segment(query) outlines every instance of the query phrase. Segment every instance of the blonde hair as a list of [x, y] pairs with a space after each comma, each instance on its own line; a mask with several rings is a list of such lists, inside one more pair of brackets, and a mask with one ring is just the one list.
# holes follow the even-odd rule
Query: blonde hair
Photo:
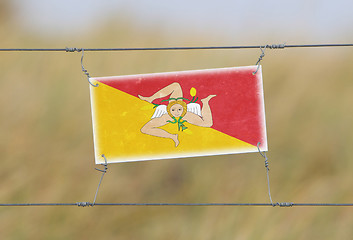
[[171, 113], [170, 111], [171, 107], [175, 105], [176, 104], [178, 104], [182, 106], [183, 108], [183, 114], [182, 112], [181, 117], [184, 117], [187, 112], [187, 105], [184, 101], [180, 100], [175, 100], [177, 101], [172, 101], [168, 104], [167, 109], [168, 115], [173, 118], [174, 117]]

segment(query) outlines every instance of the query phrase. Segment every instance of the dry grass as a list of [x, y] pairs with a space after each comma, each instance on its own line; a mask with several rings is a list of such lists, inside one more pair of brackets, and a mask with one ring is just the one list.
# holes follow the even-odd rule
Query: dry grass
[[[94, 168], [91, 122], [88, 85], [80, 69], [80, 55], [76, 53], [0, 53], [1, 78], [0, 100], [1, 104], [0, 147], [2, 158], [0, 198], [2, 203], [33, 202], [67, 202], [92, 201], [100, 175]], [[275, 201], [344, 203], [353, 201], [352, 161], [349, 146], [353, 144], [352, 114], [353, 70], [353, 49], [345, 48], [268, 51], [263, 61], [263, 71], [271, 173], [272, 194]], [[1, 207], [0, 212], [0, 239], [297, 239], [350, 239], [353, 233], [353, 216], [350, 208], [296, 208], [184, 207], [100, 207], [88, 208], [66, 207]], [[101, 187], [97, 202], [268, 202], [265, 170], [261, 156], [257, 154], [129, 163], [111, 165]], [[93, 76], [103, 76], [251, 65], [255, 63], [260, 51], [191, 51], [169, 52], [90, 53], [86, 53], [85, 66]], [[169, 46], [159, 32], [138, 34], [125, 28], [109, 31], [109, 27], [100, 30], [88, 38], [84, 37], [67, 42], [56, 40], [49, 45], [45, 39], [13, 31], [3, 25], [1, 31], [6, 33], [2, 47], [57, 47], [71, 46], [86, 47]], [[182, 38], [176, 45], [216, 45], [212, 40], [199, 40], [205, 38], [191, 36]]]

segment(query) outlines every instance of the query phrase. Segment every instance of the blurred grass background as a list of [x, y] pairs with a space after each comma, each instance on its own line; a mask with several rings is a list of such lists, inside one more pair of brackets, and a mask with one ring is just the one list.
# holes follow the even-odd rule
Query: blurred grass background
[[[81, 70], [80, 53], [12, 52], [0, 52], [1, 73], [0, 104], [0, 150], [2, 155], [0, 203], [28, 203], [92, 201], [101, 174], [94, 170], [93, 147], [88, 83]], [[314, 202], [343, 203], [353, 203], [353, 191], [351, 149], [353, 142], [352, 110], [353, 74], [353, 48], [323, 48], [319, 49], [302, 49], [268, 50], [263, 61], [263, 72], [269, 151], [271, 186], [273, 201], [280, 202], [310, 203]], [[350, 239], [353, 234], [353, 216], [351, 208], [319, 207], [272, 208], [258, 207], [99, 207], [89, 208], [67, 207], [0, 207], [0, 239]], [[269, 202], [263, 157], [254, 154], [115, 164], [110, 165], [99, 192], [97, 202]], [[105, 76], [253, 65], [259, 57], [260, 50], [227, 50], [221, 51], [124, 52], [85, 53], [84, 66], [92, 76]], [[109, 23], [76, 39], [45, 38], [15, 28], [4, 3], [0, 10], [1, 48], [19, 47], [23, 48], [106, 47], [155, 47], [172, 46], [159, 29], [144, 31], [135, 27], [131, 18], [116, 19], [113, 27]], [[220, 45], [216, 37], [211, 35], [199, 36], [191, 33], [178, 38], [173, 45], [186, 46]], [[265, 44], [270, 37], [262, 37], [256, 44]]]

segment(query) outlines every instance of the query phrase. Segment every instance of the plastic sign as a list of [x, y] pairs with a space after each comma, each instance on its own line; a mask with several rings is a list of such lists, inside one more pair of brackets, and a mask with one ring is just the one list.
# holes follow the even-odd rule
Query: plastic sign
[[98, 87], [90, 86], [92, 111], [95, 155], [96, 164], [104, 163], [103, 154], [107, 157], [108, 163], [175, 158], [253, 152], [258, 151], [257, 145], [260, 141], [260, 151], [267, 151], [267, 144], [264, 103], [263, 88], [261, 69], [254, 75], [257, 66], [242, 67], [148, 74], [108, 77], [90, 78], [93, 84], [98, 83]]

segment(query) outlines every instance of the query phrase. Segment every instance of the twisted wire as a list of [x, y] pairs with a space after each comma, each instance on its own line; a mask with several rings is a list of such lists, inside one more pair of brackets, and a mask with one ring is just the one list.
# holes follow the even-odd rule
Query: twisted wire
[[264, 159], [265, 157], [265, 165], [267, 178], [268, 192], [269, 198], [272, 205], [274, 206], [277, 205], [273, 203], [271, 195], [270, 182], [269, 173], [270, 169], [269, 168], [269, 164], [268, 159], [265, 152], [261, 152], [260, 148], [259, 147], [261, 143], [262, 142], [258, 142], [257, 147], [260, 154]]
[[102, 154], [103, 159], [104, 157], [105, 163], [101, 165], [105, 166], [104, 167], [104, 169], [103, 170], [96, 168], [94, 168], [98, 171], [102, 172], [102, 175], [96, 191], [96, 192], [93, 203], [92, 202], [92, 206], [94, 206], [97, 198], [98, 192], [102, 182], [104, 176], [107, 171], [108, 167], [107, 167], [108, 165], [107, 160], [104, 154]]
[[71, 48], [67, 48], [67, 51], [71, 52], [76, 51], [82, 51], [81, 62], [81, 68], [83, 72], [87, 77], [87, 79], [90, 85], [94, 87], [98, 87], [99, 86], [98, 82], [97, 84], [93, 84], [90, 80], [90, 76], [87, 70], [84, 68], [83, 63], [84, 53], [84, 49]]

